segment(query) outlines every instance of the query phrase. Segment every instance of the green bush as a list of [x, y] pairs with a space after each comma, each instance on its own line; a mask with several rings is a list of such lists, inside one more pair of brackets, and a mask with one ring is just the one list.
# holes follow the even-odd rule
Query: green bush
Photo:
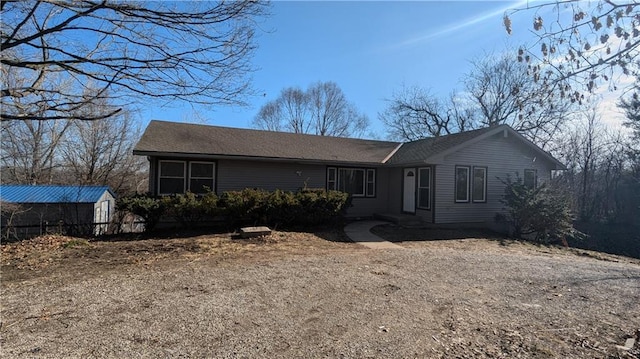
[[214, 217], [218, 215], [222, 214], [220, 206], [220, 199], [215, 193], [211, 191], [207, 191], [205, 194], [200, 197], [200, 205], [203, 212], [210, 217]]
[[270, 193], [261, 189], [250, 189], [248, 188], [240, 191], [228, 191], [223, 193], [220, 198], [221, 206], [225, 215], [229, 216], [232, 225], [238, 225], [243, 223], [260, 224], [266, 224], [267, 199]]
[[160, 198], [153, 197], [147, 194], [141, 195], [140, 193], [132, 196], [122, 197], [117, 200], [116, 205], [117, 210], [131, 213], [140, 217], [145, 221], [145, 231], [148, 232], [154, 229], [162, 216], [165, 213], [166, 209], [164, 201]]
[[348, 194], [336, 191], [327, 191], [323, 189], [315, 190], [306, 189], [296, 192], [278, 190], [271, 192], [258, 189], [247, 189], [240, 191], [231, 191], [223, 193], [221, 197], [221, 205], [224, 209], [225, 214], [229, 216], [234, 225], [244, 224], [261, 225], [269, 225], [277, 227], [289, 227], [299, 225], [316, 225], [325, 223], [339, 215], [348, 207], [350, 198]]
[[172, 216], [182, 226], [186, 228], [191, 228], [199, 222], [209, 215], [213, 216], [218, 213], [218, 198], [214, 193], [209, 191], [203, 195], [198, 196], [190, 192], [183, 194], [177, 194], [161, 198], [161, 201], [165, 209], [165, 214]]
[[566, 243], [566, 237], [576, 238], [582, 234], [573, 228], [573, 218], [567, 198], [561, 195], [546, 184], [542, 184], [536, 188], [530, 188], [524, 185], [522, 180], [517, 176], [515, 180], [508, 176], [506, 180], [501, 181], [505, 184], [505, 193], [501, 201], [506, 207], [506, 216], [497, 215], [497, 219], [504, 219], [511, 225], [514, 237], [522, 239], [532, 239], [536, 242], [545, 243], [556, 240]]
[[297, 224], [306, 225], [316, 225], [325, 223], [341, 214], [343, 214], [350, 205], [351, 197], [346, 193], [338, 191], [326, 191], [322, 189], [320, 190], [303, 190], [296, 193], [300, 208], [296, 221]]
[[219, 198], [212, 192], [199, 196], [189, 193], [156, 198], [148, 195], [137, 195], [129, 197], [123, 197], [117, 201], [117, 209], [140, 216], [145, 222], [145, 231], [153, 230], [163, 215], [171, 216], [183, 227], [189, 228], [206, 218], [221, 215], [227, 216], [229, 225], [234, 226], [249, 224], [254, 225], [267, 225], [275, 227], [284, 227], [318, 225], [327, 222], [343, 213], [350, 205], [350, 196], [346, 193], [321, 189], [307, 189], [296, 192], [278, 190], [271, 192], [259, 189], [245, 189], [241, 191], [232, 191], [224, 192]]
[[298, 220], [300, 213], [303, 209], [296, 194], [287, 191], [277, 190], [270, 193], [265, 203], [266, 207], [265, 211], [266, 219], [265, 223], [274, 226], [289, 226], [293, 224]]

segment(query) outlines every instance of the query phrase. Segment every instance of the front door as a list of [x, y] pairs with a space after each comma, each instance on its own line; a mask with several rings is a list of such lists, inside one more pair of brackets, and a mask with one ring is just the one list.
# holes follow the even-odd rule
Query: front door
[[415, 205], [416, 179], [416, 168], [405, 168], [403, 176], [403, 212], [415, 213]]

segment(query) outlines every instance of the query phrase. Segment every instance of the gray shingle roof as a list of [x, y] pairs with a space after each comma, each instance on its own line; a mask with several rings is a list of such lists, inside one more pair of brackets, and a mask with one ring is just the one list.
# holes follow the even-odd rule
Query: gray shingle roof
[[387, 163], [392, 165], [409, 164], [422, 162], [426, 159], [451, 149], [485, 133], [491, 131], [496, 130], [496, 127], [485, 128], [437, 137], [427, 138], [406, 143], [403, 144], [400, 148]]
[[538, 151], [560, 169], [565, 167], [550, 155], [506, 125], [495, 126], [443, 136], [419, 140], [406, 143], [288, 133], [161, 121], [150, 122], [142, 137], [134, 149], [134, 154], [138, 155], [178, 157], [199, 156], [215, 158], [227, 157], [275, 159], [305, 161], [378, 165], [383, 163], [392, 166], [413, 165], [427, 161], [436, 160], [447, 153], [468, 145], [486, 136], [490, 136], [504, 130], [513, 134], [525, 143]]
[[158, 121], [150, 122], [142, 137], [134, 149], [134, 154], [143, 155], [158, 154], [230, 156], [318, 161], [328, 161], [349, 163], [380, 164], [395, 150], [400, 143], [394, 142], [310, 135], [223, 127], [205, 125]]

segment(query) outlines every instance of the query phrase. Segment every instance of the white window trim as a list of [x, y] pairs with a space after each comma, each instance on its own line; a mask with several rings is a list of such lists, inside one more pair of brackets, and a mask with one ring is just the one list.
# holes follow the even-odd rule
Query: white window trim
[[[376, 193], [376, 173], [375, 169], [366, 169], [365, 176], [365, 196], [368, 197], [375, 197]], [[369, 193], [369, 184], [373, 185], [372, 189], [372, 193]], [[369, 179], [369, 173], [372, 173], [372, 179], [370, 182]]]
[[[186, 192], [187, 182], [188, 181], [187, 176], [187, 162], [179, 160], [158, 160], [158, 168], [157, 191], [159, 195], [170, 195], [175, 193], [167, 193], [161, 192], [161, 187], [160, 183], [162, 178], [171, 178], [176, 179], [178, 178], [183, 179], [183, 190], [182, 194]], [[171, 176], [162, 176], [161, 171], [163, 163], [179, 163], [183, 164], [183, 177]]]
[[473, 174], [472, 178], [473, 178], [471, 186], [471, 196], [473, 197], [475, 185], [475, 171], [478, 170], [483, 170], [484, 174], [483, 179], [483, 199], [479, 200], [475, 198], [471, 198], [474, 203], [486, 203], [487, 201], [487, 167], [481, 166], [474, 166], [473, 169]]
[[[339, 185], [340, 183], [340, 174], [341, 170], [350, 170], [359, 171], [363, 172], [363, 193], [357, 194], [351, 194], [352, 197], [363, 198], [372, 198], [376, 196], [376, 168], [350, 167], [327, 167], [327, 181], [326, 185], [328, 190], [336, 190], [340, 191]], [[368, 193], [368, 184], [373, 183], [373, 193]], [[334, 181], [330, 181], [329, 173], [333, 171], [335, 172]], [[373, 172], [373, 180], [371, 181], [368, 180], [368, 174]]]
[[[216, 167], [216, 163], [214, 162], [200, 161], [189, 161], [188, 169], [189, 175], [187, 179], [187, 182], [186, 186], [190, 192], [191, 190], [191, 180], [194, 179], [201, 180], [205, 179], [207, 180], [211, 179], [211, 183], [210, 190], [213, 191], [215, 190], [215, 181]], [[211, 177], [193, 177], [192, 174], [192, 165], [195, 164], [205, 164], [212, 165], [213, 169], [213, 172]]]
[[[422, 209], [430, 210], [431, 208], [431, 190], [432, 176], [432, 172], [431, 167], [422, 167], [417, 169], [418, 174], [417, 187], [417, 192], [418, 196], [417, 201], [417, 208]], [[424, 207], [420, 206], [421, 200], [420, 202], [420, 197], [421, 189], [428, 189], [429, 193], [429, 200], [427, 206], [428, 207]], [[428, 176], [429, 178], [427, 187], [423, 187], [420, 185], [421, 183], [422, 170], [428, 170], [429, 175]]]
[[[460, 166], [456, 165], [454, 168], [454, 199], [456, 203], [468, 203], [470, 200], [470, 177], [471, 167], [469, 166]], [[461, 169], [459, 168], [463, 168], [467, 170], [466, 181], [466, 199], [462, 200], [458, 198], [458, 182], [457, 184], [458, 176], [458, 169]]]
[[[337, 190], [337, 185], [338, 181], [337, 174], [337, 168], [335, 167], [328, 167], [327, 170], [327, 190]], [[330, 180], [330, 176], [329, 173], [333, 171], [333, 180]]]

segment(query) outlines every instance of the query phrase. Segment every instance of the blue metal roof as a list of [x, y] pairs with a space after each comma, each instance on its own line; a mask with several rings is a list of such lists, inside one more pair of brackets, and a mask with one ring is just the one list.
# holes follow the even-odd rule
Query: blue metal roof
[[0, 185], [0, 200], [12, 203], [96, 203], [106, 190], [113, 195], [108, 186], [81, 186], [51, 185]]

